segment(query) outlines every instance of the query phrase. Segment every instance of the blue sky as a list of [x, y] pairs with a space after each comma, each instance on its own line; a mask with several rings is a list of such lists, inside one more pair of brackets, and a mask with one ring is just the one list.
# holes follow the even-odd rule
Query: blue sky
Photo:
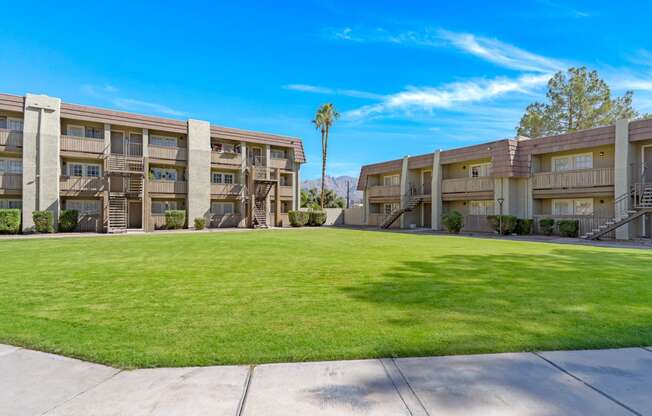
[[546, 79], [556, 70], [579, 64], [599, 71], [618, 95], [629, 89], [635, 90], [635, 107], [642, 112], [652, 112], [652, 32], [649, 22], [652, 4], [603, 1], [574, 2], [541, 0], [528, 2], [342, 1], [305, 1], [298, 2], [135, 2], [75, 2], [23, 1], [4, 4], [4, 18], [0, 30], [0, 91], [22, 95], [27, 91], [61, 97], [65, 101], [183, 119], [198, 118], [222, 125], [302, 137], [310, 161], [302, 170], [302, 178], [317, 178], [320, 173], [319, 135], [309, 123], [319, 104], [332, 101], [343, 115], [331, 133], [328, 174], [356, 174], [362, 164], [514, 136], [514, 129], [527, 103], [544, 98]]

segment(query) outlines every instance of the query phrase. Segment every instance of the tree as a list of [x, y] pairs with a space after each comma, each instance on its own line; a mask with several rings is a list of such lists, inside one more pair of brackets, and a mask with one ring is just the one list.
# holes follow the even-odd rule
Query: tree
[[559, 71], [548, 81], [547, 103], [536, 102], [528, 105], [517, 129], [518, 136], [536, 137], [558, 134], [605, 125], [614, 124], [617, 119], [626, 118], [631, 119], [640, 116], [632, 107], [633, 91], [627, 91], [623, 96], [612, 99], [610, 89], [606, 82], [599, 77], [597, 71], [587, 71], [586, 67], [573, 68], [565, 72]]
[[321, 133], [322, 155], [322, 164], [321, 187], [321, 196], [320, 200], [322, 204], [321, 206], [323, 209], [324, 193], [324, 187], [326, 172], [326, 167], [329, 131], [335, 120], [339, 118], [339, 114], [334, 107], [332, 103], [326, 103], [319, 107], [312, 122]]
[[321, 203], [322, 200], [319, 192], [315, 187], [307, 190], [301, 190], [301, 207], [308, 208], [344, 208], [346, 204], [344, 199], [336, 194], [334, 190], [328, 189], [324, 189], [324, 204]]

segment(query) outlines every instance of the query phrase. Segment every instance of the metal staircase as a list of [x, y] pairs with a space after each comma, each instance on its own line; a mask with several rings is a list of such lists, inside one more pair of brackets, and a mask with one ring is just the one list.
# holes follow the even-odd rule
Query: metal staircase
[[393, 223], [405, 213], [413, 210], [423, 202], [424, 198], [423, 196], [410, 196], [407, 203], [405, 207], [399, 208], [391, 212], [388, 217], [386, 217], [379, 227], [382, 229], [386, 229], [390, 227]]
[[129, 200], [142, 200], [144, 188], [144, 159], [142, 155], [142, 145], [134, 143], [122, 147], [128, 149], [129, 154], [107, 154], [104, 159], [104, 169], [105, 175], [108, 179], [108, 202], [109, 200], [107, 231], [110, 233], [115, 233], [126, 232], [129, 224], [128, 219], [128, 211], [127, 209]]
[[264, 158], [260, 157], [248, 157], [249, 171], [251, 186], [247, 189], [251, 189], [253, 202], [252, 207], [252, 214], [251, 223], [254, 228], [269, 228], [266, 206], [267, 204], [267, 198], [271, 190], [277, 183], [278, 179], [268, 177], [268, 170]]
[[120, 194], [110, 193], [109, 198], [109, 210], [108, 231], [109, 233], [126, 232], [127, 228], [127, 200], [125, 194]]
[[590, 240], [595, 240], [644, 215], [652, 212], [652, 183], [636, 183], [629, 192], [618, 197], [614, 202], [616, 216], [597, 227], [579, 238]]
[[254, 213], [253, 222], [255, 228], [268, 228], [267, 219], [267, 215], [265, 207], [266, 202], [265, 199], [261, 200], [257, 199], [255, 203], [254, 209]]

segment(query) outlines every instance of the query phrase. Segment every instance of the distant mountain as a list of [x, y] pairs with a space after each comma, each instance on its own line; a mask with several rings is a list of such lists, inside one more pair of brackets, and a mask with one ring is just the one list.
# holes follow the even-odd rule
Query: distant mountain
[[[357, 203], [362, 202], [363, 196], [362, 192], [355, 190], [357, 186], [358, 178], [349, 176], [337, 176], [339, 177], [326, 176], [325, 181], [325, 188], [334, 190], [338, 196], [340, 196], [346, 199], [347, 191], [347, 182], [349, 183], [350, 189], [350, 195], [351, 203]], [[301, 186], [302, 189], [308, 189], [315, 188], [320, 189], [321, 183], [321, 178], [316, 179], [311, 179], [302, 181]]]

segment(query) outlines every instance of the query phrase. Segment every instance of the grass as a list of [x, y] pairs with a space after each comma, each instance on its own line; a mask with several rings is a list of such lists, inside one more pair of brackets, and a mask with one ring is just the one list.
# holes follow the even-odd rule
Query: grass
[[308, 229], [262, 232], [213, 233], [0, 241], [0, 342], [30, 347], [126, 368], [247, 363], [538, 350], [597, 348], [652, 345], [652, 251], [361, 231], [334, 229]]

